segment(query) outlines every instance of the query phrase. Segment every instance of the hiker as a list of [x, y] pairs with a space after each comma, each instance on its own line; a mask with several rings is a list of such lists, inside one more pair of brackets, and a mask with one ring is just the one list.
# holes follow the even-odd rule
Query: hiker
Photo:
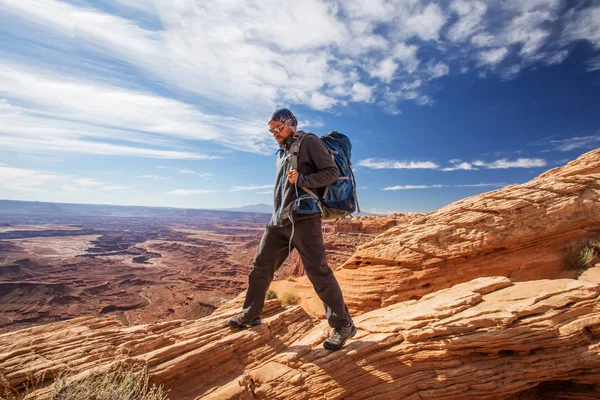
[[305, 272], [324, 305], [327, 319], [333, 331], [324, 344], [325, 349], [338, 350], [357, 332], [344, 301], [341, 289], [326, 259], [321, 226], [321, 214], [312, 197], [313, 204], [292, 206], [302, 191], [301, 187], [313, 190], [322, 195], [323, 188], [338, 179], [339, 173], [336, 165], [323, 142], [317, 136], [310, 134], [303, 138], [297, 157], [297, 170], [291, 168], [290, 146], [306, 132], [296, 131], [298, 120], [289, 109], [279, 108], [272, 114], [268, 123], [270, 131], [280, 147], [277, 153], [277, 173], [274, 190], [274, 210], [270, 221], [267, 225], [253, 262], [253, 269], [249, 275], [249, 282], [242, 314], [228, 320], [227, 324], [232, 327], [241, 328], [259, 325], [261, 321], [260, 315], [264, 306], [265, 296], [275, 272], [283, 263], [295, 247], [303, 262]]

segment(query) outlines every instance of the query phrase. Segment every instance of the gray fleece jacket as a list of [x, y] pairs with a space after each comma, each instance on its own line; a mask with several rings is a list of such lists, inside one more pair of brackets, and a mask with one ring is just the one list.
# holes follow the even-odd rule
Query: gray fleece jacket
[[[323, 142], [316, 135], [308, 135], [302, 142], [298, 156], [298, 177], [297, 188], [288, 181], [286, 173], [292, 169], [289, 149], [293, 140], [297, 140], [300, 135], [307, 134], [302, 131], [298, 131], [295, 136], [289, 138], [277, 153], [276, 172], [276, 178], [274, 186], [274, 210], [269, 225], [281, 227], [289, 225], [291, 221], [281, 216], [292, 204], [296, 198], [305, 192], [300, 187], [304, 187], [313, 191], [321, 197], [325, 186], [331, 184], [339, 178], [338, 168]], [[300, 214], [292, 212], [293, 221], [320, 216], [319, 211], [312, 214]]]

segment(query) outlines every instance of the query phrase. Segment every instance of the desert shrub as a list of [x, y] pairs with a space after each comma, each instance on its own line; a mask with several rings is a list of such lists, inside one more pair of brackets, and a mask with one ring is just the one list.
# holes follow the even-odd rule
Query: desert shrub
[[[79, 400], [83, 399], [92, 400], [168, 400], [167, 396], [162, 387], [154, 385], [150, 386], [149, 377], [147, 366], [133, 365], [117, 365], [108, 371], [100, 373], [92, 373], [83, 379], [78, 380], [74, 378], [77, 373], [64, 369], [60, 370], [55, 377], [53, 390], [48, 399], [55, 400]], [[25, 388], [19, 392], [6, 389], [0, 395], [0, 399], [15, 400], [28, 398], [42, 382], [43, 378], [28, 377]]]
[[564, 258], [565, 264], [568, 269], [578, 269], [590, 267], [592, 262], [598, 251], [597, 242], [593, 241], [587, 241], [589, 242], [575, 243], [567, 246]]
[[43, 384], [45, 374], [36, 373], [28, 372], [27, 377], [25, 381], [21, 390], [17, 390], [12, 388], [7, 378], [0, 372], [0, 387], [2, 390], [0, 393], [0, 400], [18, 400], [23, 399], [28, 397], [28, 395], [38, 388], [42, 386]]
[[276, 299], [278, 298], [276, 292], [271, 289], [270, 289], [266, 292], [265, 299], [269, 300]]
[[163, 390], [162, 386], [150, 385], [147, 366], [132, 365], [130, 366], [122, 365], [104, 373], [91, 374], [83, 380], [69, 382], [71, 377], [69, 373], [62, 373], [58, 375], [55, 384], [52, 400], [76, 400], [80, 399], [101, 400], [110, 400], [114, 399], [125, 400], [165, 400], [167, 397]]
[[292, 305], [297, 303], [298, 299], [299, 299], [297, 294], [293, 292], [285, 292], [281, 297], [281, 303], [284, 305]]
[[289, 276], [284, 279], [291, 282], [296, 282], [296, 278], [293, 276]]
[[592, 239], [587, 242], [588, 247], [590, 247], [593, 249], [594, 249], [596, 255], [600, 255], [600, 241], [598, 240]]

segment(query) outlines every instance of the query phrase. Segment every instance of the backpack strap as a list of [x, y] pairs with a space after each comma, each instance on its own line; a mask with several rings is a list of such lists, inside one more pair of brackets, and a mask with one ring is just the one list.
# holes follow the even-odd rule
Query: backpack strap
[[302, 133], [301, 135], [297, 135], [296, 140], [294, 140], [290, 146], [290, 153], [291, 163], [292, 169], [297, 170], [298, 162], [298, 157], [300, 149], [303, 139], [310, 135], [316, 136], [315, 134], [309, 133]]
[[[301, 145], [303, 141], [306, 137], [310, 135], [314, 136], [318, 138], [317, 134], [304, 132], [300, 135], [298, 135], [296, 140], [294, 140], [290, 146], [290, 152], [291, 166], [293, 170], [297, 170], [298, 164], [298, 158]], [[317, 206], [323, 215], [323, 211], [319, 197], [316, 193], [309, 189], [304, 187], [301, 187], [304, 191], [306, 193], [315, 199]], [[292, 209], [288, 209], [286, 214], [289, 215]], [[298, 192], [296, 192], [296, 193], [298, 197]], [[293, 203], [289, 204], [292, 205]]]
[[[318, 136], [312, 133], [304, 133], [300, 135], [299, 134], [297, 139], [291, 144], [290, 149], [290, 155], [291, 159], [292, 169], [297, 170], [299, 153], [302, 142], [306, 137], [310, 135], [314, 136], [318, 138]], [[304, 191], [315, 199], [319, 205], [320, 209], [319, 198], [314, 192], [307, 188], [301, 187]]]

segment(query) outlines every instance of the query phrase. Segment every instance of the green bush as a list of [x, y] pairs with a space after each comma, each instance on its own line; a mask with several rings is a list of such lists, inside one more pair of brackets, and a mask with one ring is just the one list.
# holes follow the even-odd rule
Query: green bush
[[566, 268], [571, 269], [578, 269], [589, 268], [598, 252], [598, 243], [595, 241], [587, 241], [589, 242], [575, 243], [567, 246], [564, 258]]
[[271, 289], [270, 289], [266, 292], [265, 299], [269, 300], [276, 299], [278, 298], [276, 292]]

